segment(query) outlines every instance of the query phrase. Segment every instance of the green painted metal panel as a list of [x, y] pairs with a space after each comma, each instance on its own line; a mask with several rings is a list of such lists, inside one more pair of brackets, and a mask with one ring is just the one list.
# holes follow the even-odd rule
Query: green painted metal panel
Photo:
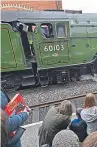
[[69, 54], [70, 52], [69, 57], [70, 55], [70, 60], [69, 64], [77, 64], [89, 62], [93, 60], [94, 56], [97, 52], [97, 27], [93, 27], [90, 23], [90, 25], [82, 25], [78, 24], [78, 25], [70, 27], [70, 37], [71, 35], [70, 43]]
[[97, 27], [93, 26], [95, 27], [87, 27], [87, 31], [88, 37], [97, 37]]
[[9, 24], [2, 24], [1, 27], [1, 71], [4, 72], [10, 71], [23, 70], [25, 69], [24, 58], [24, 54], [20, 38], [20, 36], [18, 32], [14, 32]]
[[75, 38], [71, 39], [71, 45], [70, 52], [71, 56], [70, 59], [71, 60], [73, 64], [77, 64], [81, 63], [90, 62], [92, 59], [93, 61], [93, 58], [97, 51], [97, 38]]
[[93, 57], [97, 52], [97, 38], [89, 38], [88, 41], [89, 43], [90, 53], [87, 54], [88, 55], [89, 54], [91, 57], [92, 59]]
[[9, 31], [7, 28], [2, 28], [1, 39], [1, 49], [2, 47], [1, 52], [1, 67], [4, 68], [16, 68], [17, 66], [17, 65], [15, 57], [14, 50], [11, 39]]
[[82, 26], [73, 26], [71, 27], [70, 28], [70, 36], [73, 37], [87, 37], [87, 28]]
[[56, 64], [58, 65], [60, 63], [64, 63], [68, 62], [69, 58], [68, 51], [68, 43], [66, 42], [61, 42], [57, 41], [59, 42], [48, 43], [44, 44], [45, 43], [40, 43], [40, 44], [39, 48], [42, 62], [43, 65], [52, 65]]

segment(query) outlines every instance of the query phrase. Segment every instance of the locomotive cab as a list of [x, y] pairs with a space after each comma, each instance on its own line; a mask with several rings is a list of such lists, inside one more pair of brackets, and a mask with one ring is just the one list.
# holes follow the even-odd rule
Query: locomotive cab
[[66, 21], [62, 22], [53, 22], [49, 23], [51, 22], [40, 23], [40, 29], [43, 29], [44, 26], [47, 26], [44, 28], [47, 28], [49, 32], [48, 34], [44, 36], [42, 32], [40, 30], [40, 36], [39, 40], [36, 40], [39, 42], [37, 50], [39, 50], [39, 53], [41, 58], [39, 60], [39, 67], [37, 68], [51, 68], [51, 67], [55, 68], [57, 66], [55, 65], [60, 66], [64, 65], [64, 63], [68, 62], [69, 58], [68, 44], [69, 38], [69, 21], [65, 22]]
[[[66, 76], [66, 74], [63, 70], [63, 73], [61, 68], [63, 65], [63, 68], [65, 64], [68, 63], [69, 59], [69, 37], [70, 39], [69, 32], [69, 20], [64, 20], [66, 21], [50, 21], [52, 22], [45, 21], [45, 22], [40, 21], [37, 25], [37, 32], [33, 33], [33, 39], [35, 54], [37, 62], [37, 69], [39, 76], [39, 80], [41, 84], [42, 85], [49, 84], [49, 82], [54, 83], [58, 83], [62, 82], [63, 79], [63, 82], [65, 78], [64, 75]], [[44, 81], [46, 82], [41, 82]]]

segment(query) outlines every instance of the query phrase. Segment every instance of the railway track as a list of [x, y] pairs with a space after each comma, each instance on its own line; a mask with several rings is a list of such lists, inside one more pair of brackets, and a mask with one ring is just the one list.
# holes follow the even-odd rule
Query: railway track
[[[62, 101], [66, 100], [70, 100], [74, 105], [73, 106], [79, 107], [83, 107], [83, 103], [85, 95], [84, 93], [84, 95], [80, 95], [72, 97], [66, 99], [66, 98], [61, 100], [57, 100], [45, 103], [42, 103], [38, 105], [35, 105], [29, 106], [31, 109], [31, 113], [28, 120], [25, 122], [25, 124], [38, 122], [39, 121], [43, 121], [43, 120], [49, 109], [49, 108], [53, 106], [53, 105], [58, 106]], [[92, 92], [96, 95], [97, 95], [97, 92]], [[73, 108], [73, 111], [75, 111], [75, 108]], [[97, 100], [97, 97], [96, 98]]]

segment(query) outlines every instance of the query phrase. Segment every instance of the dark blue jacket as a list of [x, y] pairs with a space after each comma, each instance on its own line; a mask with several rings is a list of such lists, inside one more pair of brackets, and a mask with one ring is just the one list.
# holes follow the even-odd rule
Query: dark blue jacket
[[69, 127], [71, 131], [72, 130], [78, 137], [80, 142], [83, 142], [84, 140], [87, 136], [87, 123], [86, 125], [85, 121], [84, 121], [80, 118], [76, 118], [78, 119], [74, 119], [71, 123]]
[[[27, 120], [28, 116], [29, 115], [25, 112], [21, 112], [20, 114], [14, 115], [14, 112], [13, 115], [12, 114], [9, 118], [6, 114], [7, 120], [7, 124], [8, 134], [12, 133], [14, 131], [18, 130], [21, 125]], [[1, 108], [4, 109], [4, 107], [8, 104], [8, 100], [4, 93], [1, 91], [0, 90], [1, 96]]]

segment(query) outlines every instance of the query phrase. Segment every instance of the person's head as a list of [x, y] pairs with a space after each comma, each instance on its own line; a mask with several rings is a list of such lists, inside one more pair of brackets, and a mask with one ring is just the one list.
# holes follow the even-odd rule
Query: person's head
[[79, 118], [81, 118], [81, 114], [80, 116], [82, 110], [84, 109], [82, 108], [77, 108], [76, 111], [76, 116]]
[[19, 29], [20, 33], [23, 29], [23, 25], [21, 23], [18, 27], [18, 31]]
[[85, 108], [87, 108], [91, 107], [96, 106], [96, 102], [95, 95], [92, 93], [87, 93], [85, 99], [84, 104]]
[[1, 128], [1, 147], [6, 147], [8, 140], [8, 135], [6, 125], [6, 120], [4, 114], [2, 110], [0, 110], [0, 114]]
[[63, 130], [59, 132], [58, 132], [55, 136], [52, 142], [52, 147], [79, 147], [79, 140], [77, 136], [73, 131], [69, 130]]
[[92, 133], [84, 140], [84, 141], [82, 145], [82, 147], [97, 147], [97, 131]]
[[72, 103], [70, 102], [71, 101], [65, 100], [58, 106], [58, 112], [61, 114], [71, 116], [72, 114]]

